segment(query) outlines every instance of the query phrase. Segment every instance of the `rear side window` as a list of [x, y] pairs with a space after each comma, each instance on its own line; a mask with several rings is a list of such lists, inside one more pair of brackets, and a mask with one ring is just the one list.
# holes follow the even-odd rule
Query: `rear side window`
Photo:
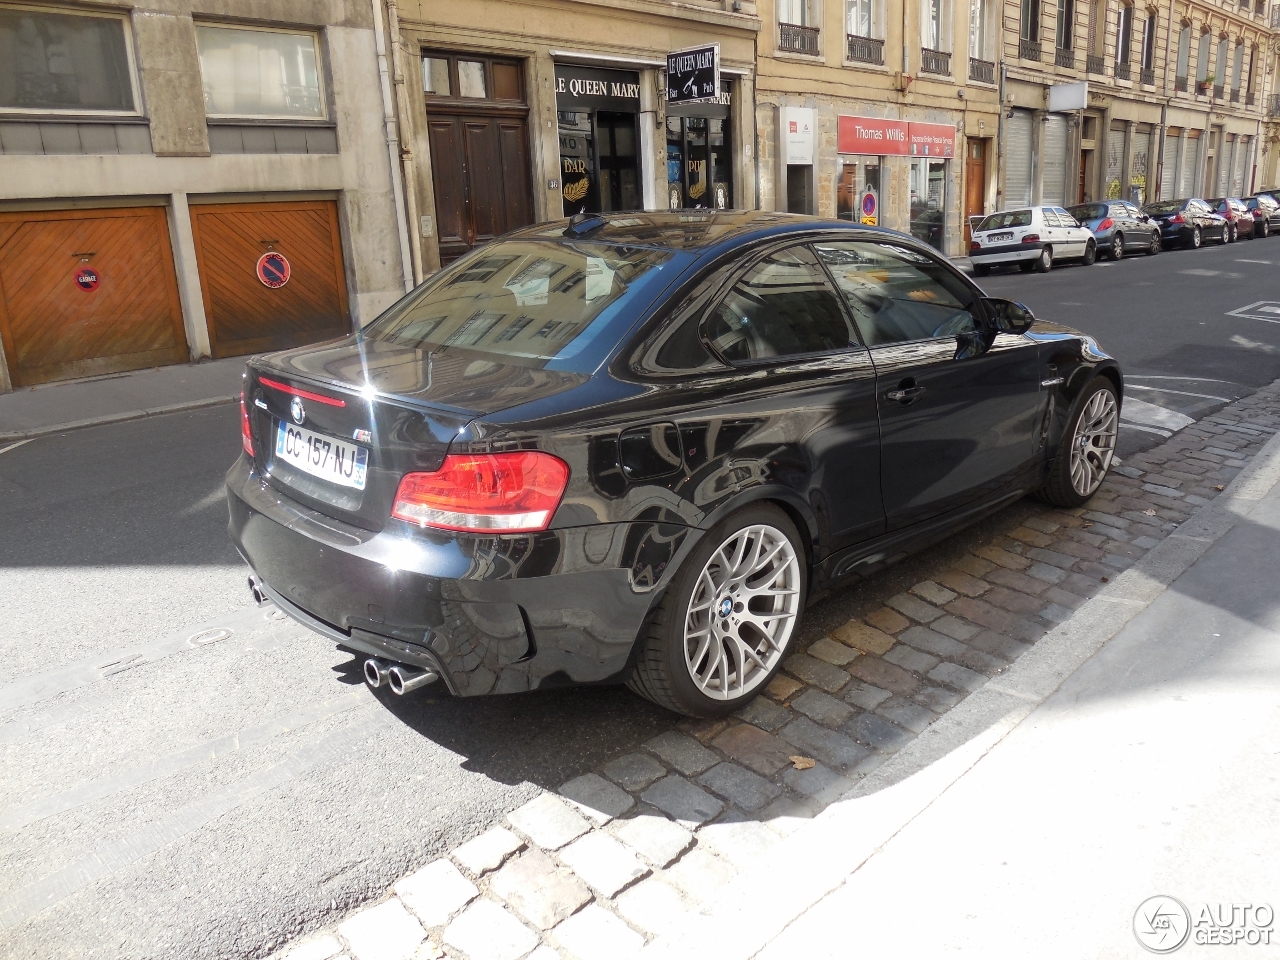
[[1094, 203], [1075, 206], [1068, 209], [1077, 219], [1083, 221], [1104, 218], [1109, 215], [1106, 204]]
[[866, 241], [819, 243], [815, 249], [834, 277], [838, 287], [852, 311], [865, 343], [869, 346], [956, 336], [976, 329], [974, 296], [970, 288], [946, 266], [922, 253], [906, 248]]
[[1157, 215], [1177, 212], [1184, 208], [1185, 200], [1172, 200], [1163, 202], [1149, 203], [1143, 208], [1146, 212]]
[[1019, 227], [1032, 226], [1032, 210], [1009, 211], [993, 214], [987, 217], [977, 228], [978, 232]]
[[716, 351], [730, 363], [827, 352], [845, 348], [856, 341], [836, 295], [812, 252], [803, 247], [793, 247], [771, 253], [750, 268], [706, 319], [706, 334]]

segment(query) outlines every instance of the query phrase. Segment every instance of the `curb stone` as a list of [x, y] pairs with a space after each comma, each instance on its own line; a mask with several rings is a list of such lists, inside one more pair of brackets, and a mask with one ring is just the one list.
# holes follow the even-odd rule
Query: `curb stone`
[[[1280, 380], [1174, 434], [1115, 470], [1085, 509], [1033, 508], [1040, 512], [1019, 521], [1015, 516], [994, 514], [983, 544], [954, 563], [943, 553], [908, 596], [885, 587], [878, 597], [885, 606], [829, 631], [825, 638], [807, 637], [763, 695], [735, 716], [714, 721], [681, 720], [670, 731], [508, 814], [500, 857], [462, 864], [465, 880], [480, 892], [458, 916], [429, 927], [423, 916], [421, 941], [402, 954], [405, 960], [480, 958], [501, 945], [466, 938], [460, 920], [485, 914], [506, 931], [504, 944], [542, 943], [528, 958], [610, 959], [640, 949], [643, 956], [750, 957], [794, 918], [836, 886], [1011, 731], [1064, 680], [1237, 522], [1280, 476]], [[547, 840], [559, 849], [542, 850], [530, 835], [551, 825], [538, 822], [539, 813], [616, 841], [588, 846], [618, 862], [593, 864], [627, 880], [607, 897], [599, 889], [555, 914], [568, 917], [547, 931], [520, 913], [524, 892], [498, 883], [493, 873], [526, 857], [550, 864], [573, 891], [582, 882], [563, 857], [562, 833]], [[707, 820], [679, 827], [643, 794], [659, 782], [721, 810]], [[390, 953], [361, 954], [334, 926], [275, 954], [290, 960], [329, 960], [337, 943], [353, 960], [386, 960]], [[737, 779], [778, 794], [755, 815], [735, 806]], [[736, 774], [735, 783], [705, 780], [700, 772], [724, 762], [744, 764], [763, 776]], [[854, 656], [843, 668], [805, 655], [843, 643]], [[787, 741], [800, 739], [841, 762], [842, 776]], [[1141, 489], [1153, 477], [1181, 482], [1176, 499]], [[393, 891], [344, 918], [344, 923], [395, 898]], [[591, 813], [592, 792], [610, 797], [609, 809]], [[966, 595], [949, 599], [946, 587], [962, 584]], [[723, 804], [691, 781], [722, 792]], [[758, 897], [765, 873], [771, 898]]]
[[33, 439], [98, 426], [133, 421], [167, 414], [191, 411], [225, 404], [238, 402], [239, 395], [227, 397], [216, 397], [178, 403], [152, 408], [129, 411], [76, 421], [70, 421], [58, 424], [21, 431], [0, 433], [0, 444]]

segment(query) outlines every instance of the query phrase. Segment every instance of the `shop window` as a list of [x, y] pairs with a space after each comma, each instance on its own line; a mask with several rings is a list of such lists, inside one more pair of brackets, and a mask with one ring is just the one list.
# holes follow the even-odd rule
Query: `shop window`
[[837, 218], [872, 226], [882, 225], [882, 210], [887, 198], [882, 191], [881, 176], [882, 157], [877, 156], [846, 156], [841, 158], [841, 165], [837, 189]]
[[561, 166], [561, 186], [564, 216], [582, 212], [608, 212], [642, 208], [639, 153], [639, 76], [636, 72], [607, 70], [559, 64], [556, 69], [556, 94]]
[[719, 355], [731, 363], [822, 353], [846, 348], [857, 341], [821, 266], [808, 248], [794, 247], [770, 254], [749, 269], [707, 319], [706, 334]]
[[947, 197], [946, 182], [948, 161], [918, 158], [911, 161], [910, 170], [910, 231], [913, 236], [940, 250], [944, 247], [946, 228], [946, 203]]
[[114, 15], [92, 15], [0, 8], [0, 109], [29, 112], [90, 112], [137, 113], [130, 49], [125, 18]]
[[523, 102], [520, 66], [518, 62], [468, 56], [452, 56], [442, 53], [428, 52], [422, 56], [424, 93], [430, 97], [449, 97], [466, 99]]
[[322, 119], [325, 115], [319, 72], [318, 38], [313, 34], [270, 30], [198, 25], [196, 29], [198, 50], [203, 80], [206, 114], [212, 117], [260, 117], [302, 119]]
[[725, 209], [731, 205], [731, 175], [729, 121], [728, 117], [696, 117], [668, 116], [666, 121], [667, 145], [668, 205], [670, 209], [693, 208]]
[[870, 346], [952, 337], [975, 330], [974, 298], [969, 288], [946, 267], [924, 254], [892, 245], [863, 241], [820, 243], [815, 249], [830, 271], [853, 314], [864, 343]]

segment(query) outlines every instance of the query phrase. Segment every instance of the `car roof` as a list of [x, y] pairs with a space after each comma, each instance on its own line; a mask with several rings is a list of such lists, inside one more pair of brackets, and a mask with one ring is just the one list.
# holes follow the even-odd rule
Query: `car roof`
[[576, 235], [567, 232], [572, 223], [567, 219], [540, 223], [506, 235], [503, 239], [546, 239], [680, 250], [701, 251], [776, 234], [801, 233], [828, 230], [846, 230], [877, 238], [912, 239], [894, 231], [838, 220], [778, 212], [730, 210], [686, 210], [651, 212], [636, 211], [630, 212], [591, 214], [581, 224], [582, 232]]

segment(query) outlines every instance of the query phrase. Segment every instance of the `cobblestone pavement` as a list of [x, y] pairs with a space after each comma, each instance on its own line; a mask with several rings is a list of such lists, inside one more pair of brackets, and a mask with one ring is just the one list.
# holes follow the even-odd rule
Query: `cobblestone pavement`
[[763, 695], [726, 720], [682, 721], [641, 747], [530, 801], [484, 833], [396, 884], [383, 901], [365, 907], [336, 927], [279, 952], [290, 960], [411, 960], [415, 958], [624, 960], [730, 880], [742, 868], [805, 822], [987, 680], [1001, 673], [1037, 640], [1218, 494], [1280, 427], [1279, 380], [1115, 467], [1101, 489], [1083, 509], [1045, 507], [987, 520], [1000, 534], [959, 559], [940, 561], [930, 575], [858, 620], [848, 620], [791, 657]]

